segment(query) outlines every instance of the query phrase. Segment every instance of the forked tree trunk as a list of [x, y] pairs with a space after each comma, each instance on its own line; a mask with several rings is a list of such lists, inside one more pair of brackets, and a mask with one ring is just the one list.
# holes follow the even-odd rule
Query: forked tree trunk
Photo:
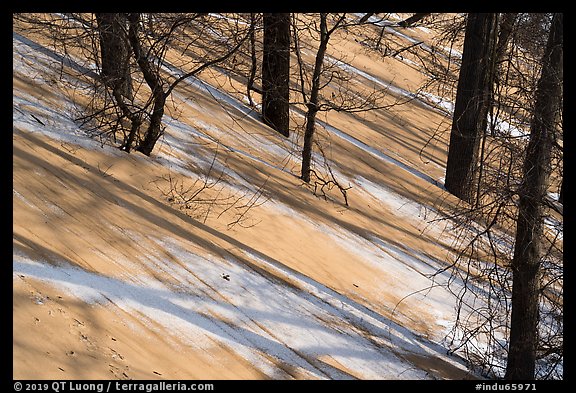
[[162, 125], [162, 121], [166, 99], [166, 94], [162, 86], [160, 77], [153, 67], [141, 45], [138, 35], [139, 31], [140, 15], [136, 13], [130, 13], [128, 19], [130, 24], [128, 38], [137, 63], [141, 71], [148, 86], [152, 92], [152, 113], [150, 117], [150, 122], [142, 142], [138, 145], [137, 150], [148, 156], [150, 155], [157, 141], [163, 132]]
[[468, 17], [466, 28], [462, 59], [456, 96], [446, 171], [445, 186], [448, 191], [459, 198], [470, 203], [474, 201], [478, 172], [478, 152], [480, 143], [487, 126], [487, 117], [490, 103], [493, 80], [497, 14], [493, 13], [470, 13]]
[[264, 123], [268, 125], [286, 137], [289, 137], [289, 83], [290, 61], [290, 13], [263, 13], [263, 25], [264, 29], [263, 40], [262, 83], [263, 96], [262, 101], [262, 114]]
[[547, 45], [542, 62], [543, 68], [536, 92], [536, 99], [530, 131], [530, 136], [523, 171], [523, 181], [520, 191], [515, 248], [512, 262], [513, 280], [510, 335], [506, 379], [521, 380], [534, 379], [537, 354], [539, 313], [540, 273], [541, 247], [543, 232], [543, 201], [546, 194], [551, 165], [550, 158], [553, 137], [561, 109], [563, 74], [563, 13], [557, 13], [553, 16]]

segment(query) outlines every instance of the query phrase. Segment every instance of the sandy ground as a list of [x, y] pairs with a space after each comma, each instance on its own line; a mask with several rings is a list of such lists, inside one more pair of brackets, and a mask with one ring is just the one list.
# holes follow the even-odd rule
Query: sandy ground
[[[425, 179], [442, 180], [446, 143], [445, 136], [429, 144], [445, 116], [418, 103], [408, 103], [397, 109], [362, 115], [330, 114], [319, 119], [355, 138], [354, 143], [321, 129], [318, 137], [330, 139], [330, 153], [343, 183], [353, 186], [348, 193], [350, 207], [345, 207], [338, 192], [332, 189], [329, 200], [317, 197], [298, 178], [297, 160], [286, 155], [291, 146], [250, 116], [239, 116], [232, 107], [228, 116], [212, 97], [184, 84], [175, 97], [174, 118], [165, 138], [150, 159], [135, 152], [129, 155], [96, 142], [90, 147], [60, 140], [15, 124], [13, 131], [13, 254], [54, 267], [73, 266], [101, 278], [130, 281], [142, 277], [178, 291], [181, 276], [152, 266], [153, 257], [187, 270], [186, 258], [160, 243], [160, 239], [221, 262], [234, 258], [246, 269], [285, 289], [304, 291], [305, 278], [374, 313], [409, 330], [420, 341], [440, 343], [453, 310], [444, 290], [436, 289], [408, 296], [430, 284], [423, 271], [386, 269], [360, 248], [369, 240], [378, 239], [390, 257], [409, 256], [419, 263], [432, 260], [440, 267], [447, 262], [448, 234], [429, 224], [436, 214], [430, 207], [447, 206], [455, 201], [438, 185]], [[348, 365], [328, 350], [315, 354], [296, 348], [290, 348], [313, 366], [297, 366], [261, 349], [257, 355], [265, 367], [226, 342], [206, 333], [192, 344], [146, 314], [139, 315], [113, 299], [86, 301], [58, 286], [58, 280], [26, 273], [20, 264], [13, 277], [13, 355], [15, 379], [260, 379], [317, 378], [316, 369], [333, 378], [374, 378]], [[236, 150], [220, 150], [219, 162], [225, 162], [230, 172], [241, 175], [244, 187], [264, 185], [267, 202], [250, 210], [241, 225], [228, 229], [235, 210], [205, 219], [175, 205], [165, 196], [167, 175], [189, 184], [195, 180], [181, 170], [183, 162], [197, 169], [192, 152], [186, 152], [182, 141], [195, 136], [176, 127], [184, 123]], [[428, 353], [395, 346], [386, 349], [407, 366], [430, 378], [469, 379], [464, 366], [435, 349]], [[384, 67], [373, 58], [364, 54], [360, 45], [348, 43], [343, 50], [356, 53], [353, 66], [407, 90], [421, 83], [421, 74], [396, 59]], [[25, 107], [20, 100], [18, 108], [45, 120], [45, 128], [51, 126], [39, 103], [61, 114], [65, 107], [45, 84], [13, 72], [14, 95], [37, 104]], [[188, 270], [203, 284], [204, 296], [229, 304], [239, 304], [233, 265], [229, 271], [214, 271], [210, 277]], [[214, 308], [195, 311], [232, 327], [236, 322]], [[392, 205], [370, 189], [373, 184], [405, 201]], [[250, 323], [285, 345], [290, 345], [267, 325], [255, 319]], [[398, 161], [386, 161], [359, 147], [370, 145]], [[213, 145], [194, 145], [195, 152], [210, 152]], [[357, 334], [373, 341], [374, 337], [357, 326]], [[335, 319], [325, 322], [335, 328], [342, 322]], [[193, 103], [182, 99], [194, 93]]]

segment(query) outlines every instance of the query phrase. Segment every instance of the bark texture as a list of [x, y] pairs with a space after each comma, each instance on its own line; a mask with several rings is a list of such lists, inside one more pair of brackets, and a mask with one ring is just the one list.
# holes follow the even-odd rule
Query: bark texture
[[540, 279], [540, 262], [542, 254], [543, 218], [543, 201], [546, 195], [550, 169], [550, 159], [553, 137], [561, 109], [563, 72], [563, 14], [557, 13], [553, 17], [547, 45], [542, 62], [543, 66], [541, 76], [537, 86], [536, 99], [523, 172], [523, 181], [520, 192], [515, 248], [512, 262], [513, 278], [512, 303], [510, 334], [506, 379], [523, 380], [534, 379], [537, 356], [538, 338]]
[[262, 83], [263, 96], [262, 101], [262, 114], [264, 123], [270, 126], [284, 136], [289, 137], [289, 84], [290, 62], [290, 13], [264, 13], [263, 18], [264, 33], [263, 38]]
[[481, 139], [486, 131], [488, 110], [490, 105], [493, 80], [497, 14], [493, 13], [470, 13], [468, 17], [466, 27], [462, 61], [457, 89], [448, 156], [445, 181], [445, 187], [452, 194], [467, 202], [473, 202], [477, 183], [478, 171], [478, 152]]
[[131, 52], [126, 32], [127, 26], [127, 20], [124, 14], [118, 13], [95, 13], [98, 26], [102, 68], [102, 76], [104, 83], [121, 94], [122, 96], [131, 100], [133, 95], [132, 88], [132, 83], [130, 71], [130, 60]]

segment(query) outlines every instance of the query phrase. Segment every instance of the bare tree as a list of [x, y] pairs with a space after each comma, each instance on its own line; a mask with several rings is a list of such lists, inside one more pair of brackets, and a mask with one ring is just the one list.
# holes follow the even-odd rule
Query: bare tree
[[[305, 117], [305, 127], [302, 154], [301, 179], [308, 183], [310, 179], [313, 147], [315, 142], [316, 118], [319, 111], [334, 111], [352, 113], [387, 107], [379, 103], [387, 93], [380, 88], [372, 91], [368, 91], [362, 96], [350, 90], [349, 82], [353, 77], [345, 71], [347, 64], [343, 61], [333, 58], [327, 61], [327, 52], [329, 48], [329, 42], [334, 33], [340, 30], [344, 31], [360, 24], [356, 21], [349, 21], [346, 14], [337, 14], [319, 13], [318, 22], [314, 21], [305, 23], [303, 29], [317, 34], [313, 39], [317, 40], [318, 45], [314, 52], [314, 64], [308, 68], [301, 55], [300, 40], [296, 35], [298, 28], [294, 27], [295, 35], [294, 41], [299, 73], [299, 90], [306, 108]], [[330, 97], [325, 97], [321, 94], [322, 90], [330, 85], [334, 88]], [[310, 70], [310, 77], [305, 71]]]
[[514, 256], [511, 267], [513, 272], [512, 307], [509, 351], [506, 372], [506, 379], [534, 379], [538, 345], [539, 304], [543, 227], [543, 200], [545, 199], [550, 171], [550, 155], [553, 137], [561, 109], [563, 74], [563, 13], [555, 13], [552, 19], [548, 41], [542, 61], [543, 68], [536, 92], [536, 99], [523, 173], [523, 181], [520, 192]]
[[[334, 188], [340, 191], [347, 206], [346, 192], [349, 188], [340, 184], [327, 160], [327, 149], [321, 145], [323, 141], [317, 137], [317, 129], [320, 124], [317, 119], [318, 114], [332, 111], [352, 114], [380, 109], [386, 109], [412, 99], [394, 97], [388, 88], [383, 88], [381, 83], [375, 83], [369, 88], [360, 88], [353, 82], [360, 72], [349, 63], [349, 54], [334, 52], [330, 43], [337, 39], [347, 39], [352, 32], [358, 34], [372, 24], [368, 18], [359, 18], [343, 14], [320, 13], [316, 14], [293, 15], [293, 42], [298, 74], [292, 78], [298, 82], [294, 92], [303, 100], [294, 99], [294, 110], [299, 111], [302, 107], [304, 116], [302, 158], [300, 178], [312, 187], [316, 195], [326, 198], [326, 191]], [[316, 165], [323, 161], [322, 172]], [[315, 152], [319, 152], [319, 160], [315, 161]]]
[[324, 58], [330, 37], [339, 24], [343, 22], [343, 16], [338, 20], [331, 29], [328, 29], [327, 22], [327, 13], [320, 13], [320, 22], [319, 33], [320, 31], [319, 46], [315, 58], [312, 79], [312, 83], [309, 100], [306, 104], [308, 109], [306, 115], [306, 127], [304, 137], [304, 143], [302, 153], [302, 159], [301, 178], [306, 182], [310, 182], [310, 174], [312, 151], [313, 141], [315, 130], [316, 115], [319, 110], [319, 95], [321, 83], [320, 79], [322, 72]]
[[[248, 38], [247, 29], [244, 23], [204, 13], [152, 14], [96, 14], [79, 13], [75, 14], [19, 14], [14, 17], [24, 21], [28, 32], [38, 31], [51, 37], [53, 51], [50, 55], [68, 66], [68, 72], [77, 71], [84, 87], [89, 84], [91, 101], [80, 110], [81, 114], [76, 119], [87, 132], [101, 137], [105, 142], [117, 143], [117, 137], [121, 137], [120, 148], [128, 153], [134, 148], [149, 156], [164, 131], [163, 120], [166, 101], [176, 87], [184, 81], [195, 77], [208, 68], [224, 62], [233, 56]], [[187, 56], [167, 56], [177, 51]], [[100, 75], [94, 72], [95, 65]]]
[[[150, 122], [142, 143], [138, 146], [138, 150], [149, 156], [156, 142], [163, 132], [161, 121], [163, 116], [166, 99], [177, 85], [183, 81], [198, 74], [202, 71], [210, 66], [223, 62], [234, 54], [249, 36], [249, 34], [244, 34], [237, 38], [236, 42], [232, 41], [221, 54], [218, 54], [208, 60], [204, 59], [196, 67], [189, 71], [186, 71], [167, 86], [165, 91], [162, 85], [162, 79], [159, 67], [153, 68], [153, 60], [159, 59], [161, 65], [163, 61], [162, 53], [164, 49], [161, 49], [155, 59], [148, 57], [152, 46], [147, 49], [142, 47], [141, 43], [138, 37], [139, 21], [139, 14], [130, 14], [130, 24], [131, 28], [129, 36], [131, 45], [137, 62], [148, 85], [151, 91], [152, 95], [151, 99], [153, 103], [150, 115]], [[174, 21], [170, 21], [167, 32], [160, 36], [161, 42], [173, 37], [172, 34], [182, 26], [186, 26], [190, 20], [185, 17], [176, 17]]]
[[[546, 55], [531, 44], [536, 34], [548, 36], [551, 14], [546, 18], [522, 14], [517, 16], [507, 39], [508, 43], [497, 69], [494, 98], [490, 111], [490, 132], [482, 136], [483, 147], [479, 155], [479, 165], [482, 175], [479, 179], [475, 204], [461, 203], [455, 211], [453, 233], [458, 234], [455, 243], [458, 250], [452, 269], [451, 288], [456, 289], [457, 315], [450, 343], [452, 350], [462, 352], [474, 369], [491, 378], [504, 378], [507, 373], [507, 359], [512, 355], [512, 340], [513, 312], [520, 319], [537, 316], [536, 334], [527, 323], [521, 330], [522, 342], [535, 351], [535, 355], [529, 356], [525, 354], [516, 359], [532, 364], [534, 374], [529, 378], [552, 379], [562, 378], [563, 340], [563, 288], [562, 207], [546, 193], [561, 189], [562, 167], [561, 129], [562, 77], [560, 70], [555, 74], [557, 85], [543, 90], [543, 79], [549, 79], [543, 69], [552, 62], [561, 67], [561, 57]], [[526, 289], [531, 286], [531, 309], [512, 300], [522, 288]], [[526, 176], [539, 176], [538, 196], [526, 190], [535, 183]], [[518, 279], [529, 277], [537, 269], [536, 276], [527, 284], [516, 284]], [[526, 195], [533, 202], [538, 199], [537, 210], [529, 210]], [[545, 119], [546, 127], [544, 132], [533, 130], [537, 126], [543, 127], [543, 122], [536, 119]], [[538, 153], [539, 164], [534, 167], [535, 150], [546, 149]], [[521, 244], [529, 238], [530, 245], [526, 247]], [[537, 254], [537, 260], [531, 260]]]

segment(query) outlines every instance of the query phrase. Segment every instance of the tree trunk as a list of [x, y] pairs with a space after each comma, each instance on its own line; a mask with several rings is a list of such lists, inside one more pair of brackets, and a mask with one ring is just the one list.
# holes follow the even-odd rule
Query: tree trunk
[[132, 87], [132, 83], [130, 71], [130, 60], [131, 52], [126, 33], [126, 17], [120, 13], [97, 13], [95, 14], [98, 25], [102, 67], [102, 76], [105, 84], [109, 86], [114, 90], [118, 90], [121, 95], [131, 101], [133, 96]]
[[317, 111], [312, 103], [308, 107], [308, 111], [306, 117], [306, 126], [304, 138], [302, 158], [301, 179], [307, 183], [310, 181], [311, 160], [313, 147], [313, 142], [315, 130], [315, 122]]
[[541, 240], [543, 233], [542, 201], [546, 195], [550, 169], [550, 156], [553, 137], [561, 109], [563, 74], [563, 13], [555, 13], [552, 20], [547, 46], [542, 60], [543, 68], [536, 92], [536, 99], [523, 172], [523, 183], [520, 191], [515, 248], [512, 263], [513, 281], [510, 337], [506, 375], [506, 379], [534, 379], [538, 340], [539, 306], [539, 284], [541, 249]]
[[283, 135], [289, 137], [289, 83], [290, 61], [290, 13], [264, 13], [263, 18], [264, 33], [263, 38], [262, 83], [263, 96], [262, 101], [262, 114], [264, 123], [268, 125]]
[[130, 24], [128, 38], [138, 65], [142, 73], [147, 84], [152, 92], [153, 107], [149, 125], [143, 140], [136, 149], [149, 157], [157, 141], [162, 134], [163, 130], [162, 125], [162, 120], [166, 98], [166, 94], [163, 90], [160, 77], [153, 67], [141, 46], [140, 39], [138, 35], [140, 19], [140, 15], [136, 13], [132, 13], [127, 16]]
[[479, 144], [487, 126], [487, 116], [490, 103], [494, 69], [494, 59], [497, 19], [497, 13], [470, 13], [468, 17], [465, 34], [462, 62], [459, 75], [447, 163], [445, 185], [446, 189], [454, 195], [465, 201], [472, 203], [474, 199], [478, 174], [478, 156]]
[[503, 61], [507, 50], [508, 44], [514, 28], [517, 19], [518, 13], [503, 13], [501, 21], [499, 25], [499, 30], [497, 43], [496, 56], [496, 61], [499, 63]]
[[162, 124], [162, 120], [164, 113], [164, 109], [166, 98], [165, 94], [161, 88], [157, 88], [153, 96], [154, 101], [152, 114], [150, 118], [150, 122], [143, 141], [138, 146], [137, 150], [148, 156], [150, 156], [154, 148], [156, 143], [164, 131]]
[[250, 73], [249, 75], [246, 88], [247, 88], [247, 95], [249, 102], [250, 106], [253, 107], [254, 103], [251, 96], [251, 93], [254, 89], [254, 83], [256, 75], [257, 66], [256, 45], [255, 29], [256, 21], [255, 13], [250, 13], [250, 20], [249, 39], [250, 43], [251, 65]]
[[305, 131], [302, 158], [301, 179], [308, 183], [310, 180], [310, 175], [312, 151], [315, 128], [315, 121], [318, 110], [320, 83], [320, 77], [322, 72], [323, 62], [329, 38], [327, 27], [327, 15], [324, 13], [320, 15], [320, 42], [315, 61], [315, 65], [313, 73], [311, 90], [309, 102], [307, 103], [308, 111], [306, 117], [306, 127]]

